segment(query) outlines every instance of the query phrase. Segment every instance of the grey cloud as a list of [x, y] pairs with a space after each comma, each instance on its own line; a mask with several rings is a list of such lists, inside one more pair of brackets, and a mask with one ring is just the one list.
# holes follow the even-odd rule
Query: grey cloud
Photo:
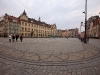
[[[3, 14], [7, 13], [11, 15], [18, 16], [24, 11], [25, 8], [27, 15], [31, 18], [33, 18], [38, 19], [40, 15], [41, 19], [41, 21], [45, 21], [44, 22], [52, 24], [52, 23], [56, 23], [58, 28], [65, 29], [71, 28], [78, 27], [80, 26], [80, 22], [83, 21], [84, 23], [84, 17], [85, 15], [81, 13], [85, 10], [85, 0], [8, 0], [10, 1], [4, 0], [0, 0], [0, 12], [1, 10], [0, 16], [5, 15]], [[87, 2], [88, 6], [88, 19], [90, 16], [94, 16], [95, 14], [99, 14], [100, 10], [100, 0], [87, 0], [88, 4]]]

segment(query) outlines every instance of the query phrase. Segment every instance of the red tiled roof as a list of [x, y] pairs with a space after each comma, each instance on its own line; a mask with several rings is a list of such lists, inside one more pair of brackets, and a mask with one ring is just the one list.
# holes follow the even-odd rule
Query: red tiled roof
[[[34, 24], [35, 24], [47, 27], [52, 28], [57, 25], [53, 24], [51, 25], [44, 22], [39, 21], [32, 18], [28, 18], [28, 21], [24, 19], [20, 19], [21, 16], [17, 17], [19, 18], [12, 16], [11, 16], [7, 14], [8, 18], [8, 19], [11, 23], [13, 19], [16, 19], [19, 24], [21, 21], [22, 21], [30, 23], [33, 23], [31, 22], [32, 20]], [[26, 15], [26, 12], [25, 11], [22, 13]]]
[[13, 16], [8, 15], [8, 19], [11, 23], [13, 19], [16, 19], [19, 24], [20, 22], [19, 18], [17, 18]]

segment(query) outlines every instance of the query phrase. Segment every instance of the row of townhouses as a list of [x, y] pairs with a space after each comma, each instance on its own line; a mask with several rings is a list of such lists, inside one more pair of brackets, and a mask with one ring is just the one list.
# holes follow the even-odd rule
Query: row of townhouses
[[15, 34], [23, 35], [23, 37], [34, 37], [32, 38], [36, 37], [40, 38], [51, 37], [55, 36], [62, 37], [68, 37], [66, 36], [73, 37], [77, 37], [78, 35], [78, 28], [65, 30], [57, 29], [57, 28], [56, 24], [48, 24], [44, 22], [41, 22], [40, 18], [39, 16], [39, 20], [36, 20], [32, 18], [29, 18], [26, 13], [24, 9], [24, 12], [18, 17], [16, 17], [9, 15], [6, 13], [4, 16], [0, 17], [0, 36], [4, 36], [6, 37], [11, 34], [17, 35]]
[[89, 18], [87, 22], [87, 31], [86, 29], [87, 33], [86, 31], [88, 37], [91, 37], [100, 38], [100, 17], [98, 16], [93, 16]]
[[14, 35], [19, 34], [23, 35], [23, 37], [43, 37], [56, 36], [56, 33], [57, 29], [56, 24], [51, 24], [51, 25], [44, 22], [41, 22], [39, 18], [39, 20], [36, 20], [32, 18], [28, 18], [27, 14], [26, 13], [24, 9], [24, 12], [18, 17], [11, 16], [7, 14], [5, 14], [2, 18], [1, 16], [0, 26], [1, 30], [0, 28], [0, 33], [4, 36], [8, 36], [10, 34], [16, 34]]
[[78, 31], [80, 30], [77, 28], [73, 28], [75, 29], [67, 29], [65, 30], [57, 29], [57, 36], [62, 37], [78, 37], [79, 33]]

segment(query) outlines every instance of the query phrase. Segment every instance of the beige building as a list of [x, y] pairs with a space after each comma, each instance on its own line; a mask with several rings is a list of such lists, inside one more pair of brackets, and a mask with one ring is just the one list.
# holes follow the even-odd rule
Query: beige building
[[44, 22], [39, 21], [41, 20], [38, 21], [34, 19], [30, 18], [29, 19], [25, 11], [20, 15], [19, 20], [20, 18], [20, 20], [21, 34], [25, 37], [37, 37], [41, 38], [45, 37], [56, 36], [57, 28], [56, 30], [56, 25], [55, 24], [49, 25], [51, 24], [47, 24]]
[[73, 29], [68, 29], [68, 36], [71, 37], [78, 37], [79, 31], [78, 33], [79, 29], [77, 28]]
[[0, 37], [3, 37], [4, 36], [3, 32], [4, 24], [5, 23], [4, 20], [4, 16], [0, 17]]
[[[19, 34], [20, 36], [20, 34], [24, 36], [22, 37], [37, 37], [41, 38], [45, 37], [56, 36], [57, 30], [56, 24], [48, 24], [44, 22], [41, 22], [39, 17], [39, 20], [34, 20], [36, 19], [30, 18], [28, 17], [25, 11], [18, 17], [19, 18], [12, 16], [11, 16], [7, 14], [4, 15], [4, 18], [0, 18], [0, 33], [1, 33], [7, 36], [9, 34], [16, 34], [14, 35]], [[2, 30], [3, 28], [3, 32]]]
[[3, 37], [4, 36], [3, 31], [4, 26], [3, 25], [4, 21], [2, 21], [4, 20], [0, 21], [0, 37]]
[[62, 30], [61, 29], [57, 29], [57, 32], [56, 36], [58, 37], [62, 37]]

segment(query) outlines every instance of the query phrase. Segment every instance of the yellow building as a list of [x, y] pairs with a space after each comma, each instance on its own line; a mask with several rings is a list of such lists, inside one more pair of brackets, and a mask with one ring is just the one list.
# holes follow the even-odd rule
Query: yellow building
[[28, 17], [25, 11], [19, 16], [21, 30], [20, 30], [22, 35], [24, 36], [22, 37], [41, 37], [41, 38], [45, 37], [56, 36], [57, 28], [56, 30], [56, 25], [55, 24], [49, 25], [51, 24], [46, 24], [45, 22], [41, 22], [39, 18], [39, 21], [35, 20], [36, 19], [28, 18]]

